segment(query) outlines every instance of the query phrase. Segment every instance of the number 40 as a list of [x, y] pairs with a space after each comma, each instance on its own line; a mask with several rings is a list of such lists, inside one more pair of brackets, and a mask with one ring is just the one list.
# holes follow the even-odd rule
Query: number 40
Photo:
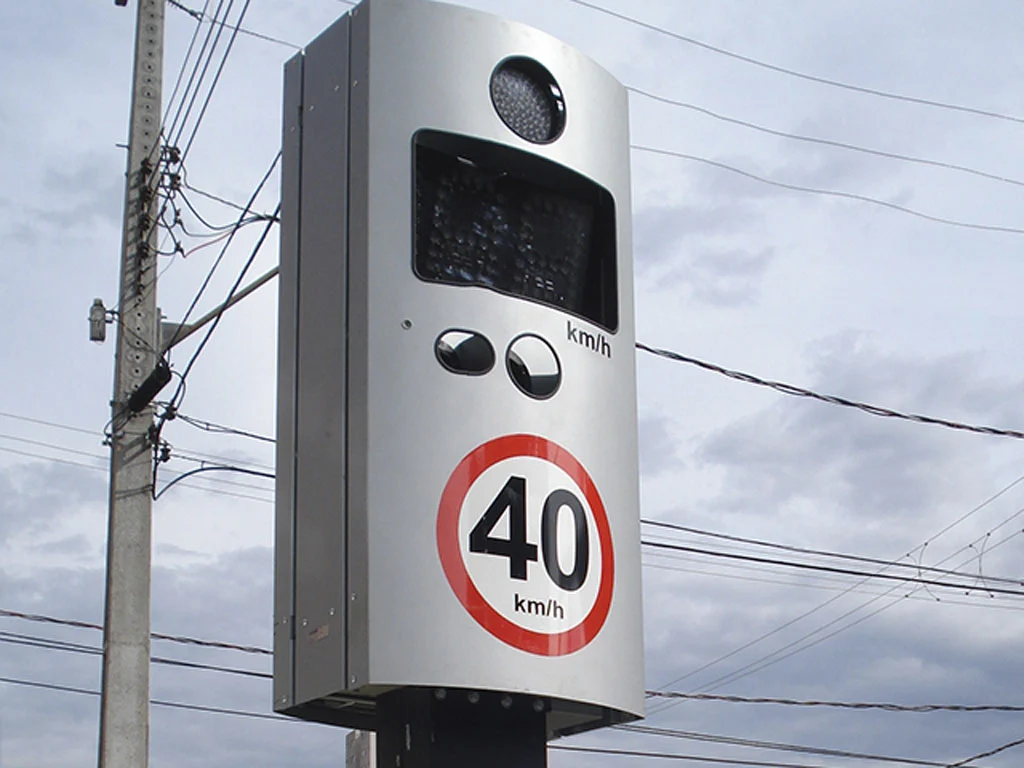
[[[549, 494], [544, 503], [541, 519], [541, 534], [540, 547], [546, 572], [556, 585], [565, 591], [577, 591], [585, 583], [589, 564], [589, 541], [586, 514], [580, 501], [570, 490], [558, 489]], [[512, 475], [468, 535], [470, 552], [508, 557], [509, 561], [509, 575], [511, 579], [527, 580], [527, 563], [538, 561], [538, 546], [528, 542], [526, 535], [526, 479]], [[558, 531], [559, 513], [564, 506], [572, 512], [574, 531], [575, 554], [572, 570], [568, 573], [562, 570], [558, 550]], [[509, 516], [508, 539], [496, 538], [490, 534], [507, 512]]]

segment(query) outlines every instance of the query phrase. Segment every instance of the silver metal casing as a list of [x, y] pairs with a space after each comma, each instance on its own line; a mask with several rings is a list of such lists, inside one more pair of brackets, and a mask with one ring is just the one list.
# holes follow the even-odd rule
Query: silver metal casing
[[[367, 0], [338, 21], [286, 65], [280, 283], [274, 697], [279, 712], [355, 727], [373, 728], [376, 696], [404, 685], [507, 692], [532, 697], [547, 707], [550, 736], [638, 718], [644, 711], [627, 92], [611, 75], [584, 56], [540, 31], [482, 13], [421, 0]], [[414, 146], [424, 130], [470, 138], [547, 160], [601, 186], [613, 199], [617, 311], [613, 329], [545, 304], [476, 285], [452, 285], [420, 278], [414, 270]], [[565, 103], [565, 131], [551, 143], [531, 143], [509, 129], [492, 104], [490, 81], [495, 68], [512, 56], [530, 57], [553, 74]], [[509, 558], [464, 550], [468, 535], [506, 475], [525, 477], [526, 539], [535, 548], [524, 579], [511, 578]], [[530, 399], [514, 385], [505, 362], [508, 345], [525, 333], [546, 339], [558, 357], [562, 379], [554, 397]], [[582, 500], [583, 545], [590, 554], [583, 586], [561, 591], [551, 581], [573, 563], [571, 509], [554, 510], [555, 534], [544, 551], [538, 521], [545, 494], [563, 484]], [[497, 361], [484, 375], [457, 375], [440, 364], [434, 344], [450, 329], [471, 330], [491, 342]], [[511, 538], [513, 506], [488, 535]]]

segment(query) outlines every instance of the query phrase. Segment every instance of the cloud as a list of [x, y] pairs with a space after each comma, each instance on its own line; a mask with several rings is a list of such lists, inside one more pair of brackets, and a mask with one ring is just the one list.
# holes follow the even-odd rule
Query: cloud
[[[233, 553], [209, 564], [180, 569], [155, 568], [153, 576], [153, 627], [155, 631], [268, 647], [271, 636], [272, 553], [261, 548]], [[151, 760], [189, 767], [232, 768], [241, 764], [261, 768], [289, 764], [331, 767], [344, 755], [345, 729], [286, 722], [280, 723], [154, 706], [152, 710]], [[56, 736], [47, 742], [47, 765], [86, 765], [95, 760], [98, 698], [78, 694], [4, 686], [6, 702], [18, 701], [18, 706], [4, 706], [1, 735], [5, 765], [36, 765], [39, 747], [37, 724], [44, 721]], [[53, 567], [27, 578], [9, 574], [4, 587], [3, 607], [92, 622], [102, 620], [103, 570]], [[156, 699], [266, 713], [271, 712], [270, 683], [266, 680], [153, 664], [151, 675], [151, 696]], [[100, 662], [97, 656], [5, 645], [0, 657], [0, 675], [98, 690]], [[162, 641], [153, 641], [153, 655], [268, 672], [270, 657], [201, 648]], [[0, 630], [69, 640], [98, 648], [102, 639], [99, 632], [33, 623], [0, 617]]]
[[85, 503], [95, 503], [105, 498], [105, 483], [95, 475], [83, 469], [54, 464], [33, 463], [26, 465], [0, 467], [0, 552], [5, 547], [32, 542], [39, 546], [56, 546], [65, 541], [62, 527]]
[[[660, 685], [734, 650], [736, 655], [676, 684], [685, 690], [708, 685], [723, 674], [783, 656], [809, 642], [819, 644], [724, 689], [744, 691], [791, 691], [822, 699], [821, 680], [830, 680], [835, 698], [907, 700], [907, 691], [930, 701], [959, 701], [965, 694], [997, 702], [1008, 698], [1003, 662], [1021, 625], [1014, 612], [995, 609], [1013, 602], [996, 601], [977, 590], [968, 594], [881, 582], [857, 584], [857, 580], [690, 554], [658, 554], [653, 550], [645, 553], [645, 573], [649, 684]], [[1021, 505], [1021, 489], [980, 505], [1005, 483], [1007, 471], [978, 470], [973, 438], [925, 425], [889, 421], [852, 410], [780, 396], [776, 403], [714, 431], [694, 452], [691, 477], [710, 472], [721, 477], [720, 487], [704, 504], [679, 508], [673, 517], [686, 525], [780, 542], [885, 558], [896, 557], [929, 539], [924, 564], [940, 562], [943, 555], [958, 554], [943, 566], [971, 571], [979, 548], [963, 548], [995, 525], [1001, 536], [1014, 534], [1014, 525], [1002, 525]], [[999, 404], [1006, 383], [993, 383], [977, 371], [969, 355], [927, 362], [886, 354], [853, 337], [824, 342], [814, 350], [815, 389], [840, 393], [859, 393], [880, 402], [940, 408], [962, 399]], [[984, 574], [1015, 574], [1020, 543], [1011, 542], [985, 556]], [[674, 537], [687, 545], [792, 560], [794, 555], [691, 536]], [[967, 739], [949, 738], [949, 757], [974, 749]], [[940, 537], [935, 534], [960, 517], [965, 520]]]
[[700, 207], [689, 206], [646, 208], [637, 213], [633, 222], [636, 235], [635, 254], [636, 269], [641, 279], [671, 290], [687, 289], [696, 301], [718, 307], [729, 307], [753, 303], [758, 296], [760, 284], [774, 257], [774, 249], [769, 247], [750, 248], [733, 244], [744, 240], [734, 237], [737, 231], [754, 226], [762, 218], [747, 204]]
[[651, 415], [641, 415], [638, 420], [639, 446], [639, 462], [641, 473], [654, 475], [662, 472], [678, 463], [678, 459], [675, 454], [676, 441], [670, 429], [667, 420]]

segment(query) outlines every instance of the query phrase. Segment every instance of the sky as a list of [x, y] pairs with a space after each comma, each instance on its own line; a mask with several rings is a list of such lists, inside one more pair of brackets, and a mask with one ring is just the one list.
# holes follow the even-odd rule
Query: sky
[[[898, 411], [1011, 430], [1024, 429], [1021, 355], [1024, 211], [1024, 52], [1018, 43], [1024, 10], [1017, 2], [743, 0], [474, 0], [465, 4], [535, 26], [582, 50], [630, 87], [637, 340], [752, 376]], [[637, 366], [642, 518], [692, 529], [643, 526], [643, 539], [701, 551], [644, 547], [646, 689], [736, 697], [901, 704], [1021, 705], [1023, 615], [1020, 591], [1024, 522], [1024, 444], [1015, 439], [895, 419], [790, 394], [641, 352]], [[102, 622], [106, 508], [106, 448], [114, 344], [89, 343], [87, 313], [96, 296], [115, 306], [135, 2], [6, 2], [0, 12], [0, 168], [0, 304], [6, 317], [0, 337], [0, 609], [95, 624]], [[894, 765], [881, 756], [949, 765], [1024, 738], [1020, 712], [907, 712], [713, 700], [649, 700], [647, 726], [673, 730], [675, 737], [609, 729], [556, 744], [803, 765]], [[171, 489], [154, 508], [153, 631], [262, 648], [271, 646], [273, 485], [257, 477], [209, 475]], [[242, 27], [277, 40], [238, 36], [185, 165], [191, 186], [234, 202], [247, 201], [280, 147], [282, 64], [348, 8], [336, 0], [252, 0]], [[228, 312], [189, 376], [184, 414], [269, 437], [275, 429], [276, 288], [267, 286]], [[150, 760], [154, 766], [225, 768], [343, 764], [345, 730], [153, 705]], [[99, 699], [93, 695], [0, 682], [0, 767], [85, 766], [95, 764]], [[100, 686], [99, 631], [0, 616], [0, 677], [95, 692]], [[152, 669], [153, 699], [269, 714], [271, 685], [266, 679], [155, 663]], [[273, 448], [263, 440], [204, 432], [177, 420], [163, 432], [174, 450], [160, 483], [209, 456], [272, 472]], [[182, 317], [219, 249], [215, 246], [161, 261], [159, 305], [171, 320]], [[153, 656], [267, 673], [268, 655], [153, 641]], [[251, 226], [236, 238], [198, 308], [206, 312], [227, 294], [259, 232]], [[168, 6], [164, 99], [169, 98], [197, 21]], [[551, 751], [550, 764], [560, 768], [640, 762], [638, 758]], [[195, 207], [211, 225], [231, 224], [237, 211], [193, 194]], [[186, 211], [185, 251], [208, 242], [209, 229]], [[856, 759], [765, 748], [764, 742], [875, 755]], [[255, 276], [277, 264], [276, 231], [252, 268]], [[992, 768], [1019, 764], [1022, 746], [977, 761]], [[280, 181], [274, 174], [254, 207], [273, 211]], [[867, 561], [785, 550], [755, 541], [874, 559]], [[898, 580], [899, 575], [956, 583], [954, 588]], [[196, 346], [190, 339], [174, 357], [180, 366]]]

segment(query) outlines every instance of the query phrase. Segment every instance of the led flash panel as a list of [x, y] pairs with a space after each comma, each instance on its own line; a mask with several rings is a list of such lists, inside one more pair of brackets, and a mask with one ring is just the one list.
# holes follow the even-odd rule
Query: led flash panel
[[544, 304], [582, 317], [614, 333], [618, 326], [614, 203], [609, 193], [597, 184], [557, 164], [519, 150], [471, 138], [423, 130], [415, 137], [415, 273], [423, 280], [459, 285], [475, 285]]

